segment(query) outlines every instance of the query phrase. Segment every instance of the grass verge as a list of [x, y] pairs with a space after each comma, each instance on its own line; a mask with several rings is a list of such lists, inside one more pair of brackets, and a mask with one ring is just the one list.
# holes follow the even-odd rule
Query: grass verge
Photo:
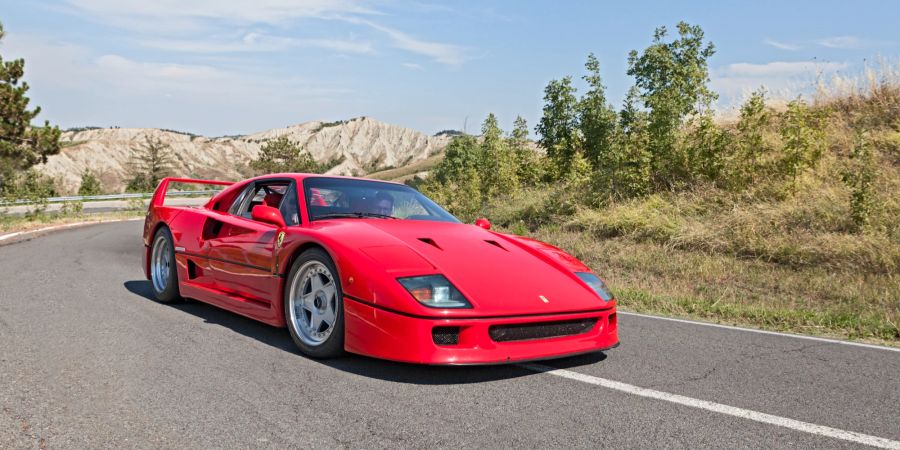
[[638, 242], [625, 238], [597, 239], [584, 233], [565, 230], [554, 226], [544, 226], [528, 234], [568, 250], [605, 278], [616, 293], [621, 309], [629, 311], [693, 319], [779, 331], [858, 340], [900, 347], [900, 285], [895, 274], [830, 270], [824, 267], [793, 267], [762, 260], [680, 249], [653, 242]]
[[89, 214], [38, 214], [27, 216], [4, 216], [0, 215], [0, 234], [27, 231], [58, 225], [62, 225], [81, 222], [100, 222], [133, 218], [139, 218], [145, 216], [145, 211], [118, 211], [114, 212]]

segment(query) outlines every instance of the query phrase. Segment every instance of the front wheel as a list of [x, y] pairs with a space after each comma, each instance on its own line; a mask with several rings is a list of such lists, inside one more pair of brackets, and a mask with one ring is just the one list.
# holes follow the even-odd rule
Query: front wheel
[[167, 227], [163, 227], [158, 230], [154, 236], [151, 252], [150, 266], [151, 282], [157, 300], [163, 303], [171, 303], [181, 300], [178, 283], [172, 235]]
[[293, 340], [302, 353], [315, 358], [329, 358], [343, 355], [344, 333], [343, 294], [337, 271], [329, 255], [321, 249], [314, 248], [304, 252], [294, 261], [284, 290], [285, 294], [284, 303], [287, 326]]

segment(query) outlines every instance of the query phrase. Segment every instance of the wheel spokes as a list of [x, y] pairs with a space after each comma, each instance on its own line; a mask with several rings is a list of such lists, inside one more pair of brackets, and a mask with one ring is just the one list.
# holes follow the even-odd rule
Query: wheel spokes
[[331, 300], [329, 300], [328, 305], [323, 313], [321, 317], [324, 322], [330, 327], [334, 326], [336, 316], [334, 306]]
[[312, 309], [310, 317], [310, 330], [315, 333], [318, 333], [321, 327], [322, 321], [322, 317], [316, 309]]
[[323, 285], [321, 288], [322, 292], [325, 294], [326, 298], [329, 302], [333, 299], [336, 293], [336, 289], [333, 281], [329, 280], [327, 284]]
[[336, 282], [327, 266], [318, 261], [309, 261], [298, 270], [296, 281], [291, 290], [290, 304], [292, 316], [291, 321], [299, 338], [307, 344], [315, 346], [324, 343], [329, 337], [336, 323], [337, 315], [337, 307], [336, 300], [338, 289]]

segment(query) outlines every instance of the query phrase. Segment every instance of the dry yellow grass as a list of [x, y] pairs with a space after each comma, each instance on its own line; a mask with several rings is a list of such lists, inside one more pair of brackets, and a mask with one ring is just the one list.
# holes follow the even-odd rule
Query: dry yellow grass
[[[815, 107], [828, 112], [825, 153], [813, 168], [804, 170], [794, 183], [768, 180], [737, 193], [706, 185], [695, 185], [691, 190], [656, 194], [643, 198], [609, 202], [601, 207], [580, 207], [572, 214], [559, 214], [557, 205], [565, 201], [567, 193], [547, 187], [496, 200], [487, 209], [487, 215], [499, 228], [544, 240], [572, 252], [609, 281], [625, 309], [798, 332], [868, 340], [900, 346], [900, 79], [891, 73], [854, 83], [851, 88], [816, 97]], [[850, 153], [861, 134], [871, 145], [874, 163], [873, 204], [864, 230], [853, 221], [851, 206], [851, 188], [841, 179], [853, 163]]]

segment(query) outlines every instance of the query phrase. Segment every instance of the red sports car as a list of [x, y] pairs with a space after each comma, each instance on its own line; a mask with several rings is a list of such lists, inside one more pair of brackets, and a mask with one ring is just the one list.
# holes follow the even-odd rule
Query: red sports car
[[[144, 226], [144, 269], [160, 302], [174, 302], [184, 297], [199, 300], [277, 327], [286, 327], [301, 353], [314, 357], [334, 357], [346, 351], [385, 359], [426, 364], [471, 364], [500, 363], [551, 358], [605, 350], [618, 345], [615, 300], [603, 281], [577, 259], [552, 245], [519, 236], [489, 231], [490, 223], [481, 218], [475, 225], [464, 224], [413, 188], [397, 183], [355, 178], [291, 173], [267, 175], [235, 183], [192, 179], [166, 178], [160, 183], [150, 203]], [[166, 206], [164, 200], [171, 182], [228, 185], [202, 207]]]

